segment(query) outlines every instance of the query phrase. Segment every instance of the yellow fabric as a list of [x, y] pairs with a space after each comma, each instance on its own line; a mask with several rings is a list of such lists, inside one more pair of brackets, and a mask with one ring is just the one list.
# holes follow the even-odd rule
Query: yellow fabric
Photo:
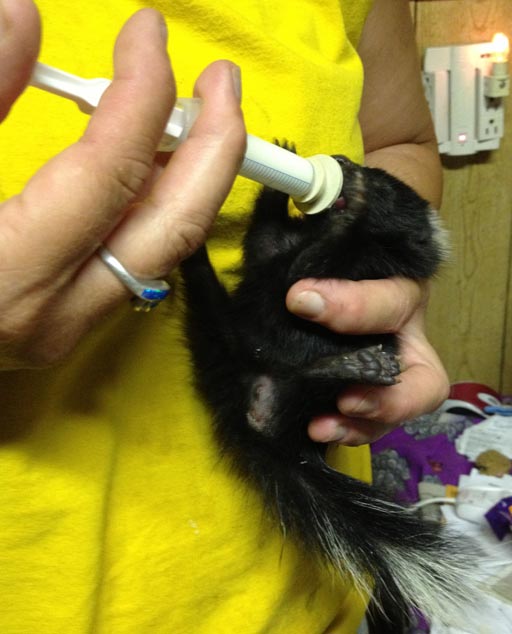
[[[0, 627], [2, 634], [94, 633], [99, 634], [191, 633], [198, 634], [349, 634], [355, 632], [364, 608], [355, 593], [318, 570], [263, 515], [258, 495], [239, 482], [220, 458], [211, 436], [208, 415], [191, 388], [189, 358], [182, 344], [180, 298], [148, 315], [136, 315], [126, 306], [88, 337], [69, 362], [56, 370], [4, 372], [0, 379]], [[82, 4], [60, 0], [38, 0], [45, 27], [41, 61], [87, 76], [111, 76], [111, 49], [116, 34], [127, 17], [142, 6], [156, 6], [168, 18], [170, 47], [180, 95], [190, 96], [194, 78], [208, 62], [229, 57], [243, 68], [243, 107], [249, 132], [270, 140], [276, 137], [296, 142], [300, 155], [343, 152], [361, 161], [362, 144], [356, 120], [362, 80], [361, 66], [354, 49], [371, 0], [317, 0], [209, 2], [205, 0], [94, 0]], [[29, 88], [0, 130], [0, 197], [16, 194], [37, 166], [78, 137], [88, 119], [72, 103]], [[225, 273], [238, 259], [240, 234], [256, 192], [256, 185], [238, 178], [210, 241], [216, 263]], [[363, 479], [370, 478], [367, 449], [339, 448], [333, 452], [333, 462], [341, 469]]]

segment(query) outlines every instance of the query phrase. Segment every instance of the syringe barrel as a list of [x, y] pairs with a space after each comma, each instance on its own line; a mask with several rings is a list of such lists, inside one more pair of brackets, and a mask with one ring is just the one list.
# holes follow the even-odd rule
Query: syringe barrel
[[288, 194], [293, 198], [300, 198], [304, 196], [310, 191], [314, 177], [314, 170], [312, 165], [308, 160], [297, 155], [290, 151], [256, 137], [249, 134], [247, 138], [247, 149], [238, 174]]
[[[248, 134], [246, 152], [238, 174], [288, 194], [292, 197], [302, 198], [310, 191], [314, 177], [314, 169], [309, 161], [275, 144], [270, 143], [252, 135]], [[159, 147], [160, 151], [173, 151], [187, 136], [200, 110], [200, 99], [178, 99], [166, 129], [166, 132]]]

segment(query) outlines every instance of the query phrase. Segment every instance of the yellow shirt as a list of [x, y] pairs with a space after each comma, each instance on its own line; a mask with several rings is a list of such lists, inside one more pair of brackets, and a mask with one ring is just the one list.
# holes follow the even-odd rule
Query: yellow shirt
[[[174, 296], [167, 306], [141, 316], [126, 305], [87, 338], [64, 366], [52, 370], [3, 372], [0, 377], [0, 626], [1, 634], [224, 634], [350, 634], [356, 631], [363, 609], [362, 601], [349, 588], [318, 569], [262, 512], [259, 495], [238, 481], [218, 455], [206, 410], [191, 386], [189, 356], [183, 345], [180, 298]], [[249, 133], [271, 140], [277, 137], [295, 142], [300, 155], [342, 152], [361, 162], [362, 144], [357, 119], [363, 72], [355, 49], [371, 0], [237, 0], [230, 3], [201, 0], [94, 0], [72, 4], [63, 0], [38, 0], [45, 27], [41, 61], [84, 76], [111, 76], [111, 52], [116, 33], [129, 15], [142, 6], [155, 6], [166, 16], [170, 33], [169, 44], [180, 96], [190, 96], [194, 78], [213, 59], [228, 58], [242, 66], [243, 108]], [[0, 198], [17, 193], [38, 165], [79, 137], [88, 119], [71, 103], [29, 87], [1, 128]], [[217, 222], [210, 244], [215, 263], [230, 283], [229, 270], [238, 260], [240, 235], [258, 188], [255, 184], [239, 177]], [[356, 477], [370, 479], [367, 448], [333, 450], [332, 464]]]

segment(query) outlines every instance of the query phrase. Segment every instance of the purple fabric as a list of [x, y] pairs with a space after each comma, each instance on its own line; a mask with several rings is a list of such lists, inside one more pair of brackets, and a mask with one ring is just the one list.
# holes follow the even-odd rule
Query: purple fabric
[[371, 448], [374, 484], [390, 493], [396, 501], [404, 504], [418, 502], [418, 483], [426, 481], [444, 485], [449, 484], [458, 485], [460, 474], [468, 474], [474, 464], [459, 454], [455, 448], [455, 440], [464, 430], [477, 422], [467, 417], [435, 412], [404, 424], [374, 443]]
[[374, 485], [387, 491], [399, 503], [412, 503], [418, 501], [418, 482], [426, 481], [446, 485], [457, 485], [460, 475], [469, 473], [473, 464], [463, 456], [457, 453], [454, 440], [468, 427], [476, 423], [468, 417], [447, 414], [433, 413], [413, 420], [394, 430], [371, 445]]

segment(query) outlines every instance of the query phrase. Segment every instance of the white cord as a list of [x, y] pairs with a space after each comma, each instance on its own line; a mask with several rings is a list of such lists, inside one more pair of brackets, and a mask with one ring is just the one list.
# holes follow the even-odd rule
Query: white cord
[[443, 497], [434, 497], [423, 500], [421, 500], [418, 502], [413, 504], [411, 508], [415, 510], [423, 507], [430, 504], [455, 504], [455, 498]]

